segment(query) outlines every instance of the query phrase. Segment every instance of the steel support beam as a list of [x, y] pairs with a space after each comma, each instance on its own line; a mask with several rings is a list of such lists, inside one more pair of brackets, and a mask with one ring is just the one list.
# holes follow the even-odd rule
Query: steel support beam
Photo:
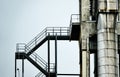
[[50, 39], [49, 38], [50, 34], [48, 34], [48, 77], [50, 77]]
[[58, 74], [56, 75], [63, 76], [80, 76], [81, 77], [80, 74]]
[[98, 77], [98, 73], [97, 62], [97, 52], [95, 52], [94, 55], [94, 77]]
[[22, 59], [22, 77], [24, 77], [24, 59]]
[[80, 68], [80, 77], [82, 77], [82, 55], [81, 44], [80, 45], [80, 54], [79, 58], [80, 62], [79, 60]]
[[16, 53], [15, 56], [15, 77], [17, 77], [16, 74], [17, 63], [16, 58]]
[[120, 52], [119, 54], [119, 77], [120, 77]]
[[57, 77], [57, 35], [56, 33], [55, 42], [55, 71], [56, 77]]

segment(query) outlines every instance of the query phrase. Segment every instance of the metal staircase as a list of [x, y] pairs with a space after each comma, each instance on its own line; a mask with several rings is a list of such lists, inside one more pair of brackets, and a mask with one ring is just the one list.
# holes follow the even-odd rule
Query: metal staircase
[[[15, 57], [16, 55], [16, 59], [26, 59], [31, 62], [34, 66], [40, 70], [40, 72], [34, 77], [41, 77], [48, 76], [50, 73], [51, 75], [49, 76], [53, 77], [55, 77], [55, 67], [54, 63], [51, 63], [49, 64], [43, 59], [36, 53], [34, 51], [36, 50], [43, 44], [48, 40], [55, 40], [55, 39], [57, 35], [57, 40], [69, 40], [69, 34], [70, 36], [69, 32], [69, 28], [67, 27], [48, 27], [46, 28], [34, 38], [28, 43], [27, 44], [23, 43], [19, 43], [16, 45], [16, 49], [17, 51]], [[49, 65], [49, 68], [48, 66]], [[51, 70], [48, 70], [49, 69]]]
[[34, 77], [45, 77], [45, 76], [41, 71]]
[[69, 38], [69, 34], [70, 36], [69, 31], [70, 30], [69, 27], [48, 27], [46, 28], [40, 33], [35, 37], [28, 43], [23, 45], [23, 43], [18, 43], [17, 46], [17, 51], [25, 51], [26, 54], [29, 55], [31, 54], [41, 46], [44, 42], [48, 40], [48, 36], [50, 40], [54, 40], [56, 35], [57, 35], [59, 41], [60, 40], [68, 40]]
[[48, 73], [46, 69], [44, 68], [47, 68], [47, 65], [43, 63], [43, 61], [39, 58], [35, 57], [37, 56], [32, 54], [30, 56], [26, 55], [25, 56], [28, 61], [29, 61], [37, 68], [43, 73], [46, 75], [48, 75]]

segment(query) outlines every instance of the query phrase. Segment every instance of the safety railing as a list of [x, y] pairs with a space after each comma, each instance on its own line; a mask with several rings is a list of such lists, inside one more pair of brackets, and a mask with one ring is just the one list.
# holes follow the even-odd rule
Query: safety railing
[[50, 72], [54, 73], [55, 71], [55, 63], [50, 63]]
[[69, 36], [69, 28], [67, 27], [48, 27], [46, 28], [34, 38], [28, 43], [26, 44], [26, 48], [29, 47], [29, 50], [25, 51], [28, 52], [32, 49], [46, 37], [49, 35], [50, 36], [55, 36], [57, 33], [57, 36]]
[[[45, 70], [48, 72], [48, 63], [43, 59], [36, 53], [35, 52], [29, 56], [33, 59], [31, 60], [33, 60]], [[50, 72], [55, 72], [55, 63], [50, 63]]]
[[26, 44], [24, 43], [17, 43], [16, 46], [16, 51], [19, 52], [25, 52], [26, 48]]
[[47, 62], [38, 55], [39, 54], [34, 53], [30, 55], [30, 58], [33, 60], [45, 70], [47, 71], [47, 66], [48, 68]]
[[40, 77], [43, 73], [41, 71], [34, 77]]
[[22, 43], [18, 43], [16, 46], [16, 50], [19, 51], [25, 51], [27, 53], [31, 50], [37, 45], [45, 38], [49, 35], [50, 36], [56, 36], [54, 35], [61, 36], [69, 36], [69, 32], [70, 32], [68, 27], [48, 27], [46, 28], [35, 37], [28, 43], [26, 44]]
[[73, 14], [71, 15], [70, 24], [75, 23], [79, 23], [80, 21], [80, 14]]
[[70, 29], [69, 36], [71, 33], [73, 23], [74, 24], [80, 24], [80, 14], [72, 14], [70, 20], [69, 31]]

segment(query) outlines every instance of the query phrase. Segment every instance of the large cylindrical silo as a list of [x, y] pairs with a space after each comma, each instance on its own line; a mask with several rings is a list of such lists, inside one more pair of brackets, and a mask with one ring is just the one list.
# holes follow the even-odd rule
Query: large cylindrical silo
[[117, 11], [116, 4], [116, 0], [98, 0], [99, 7], [98, 8], [98, 13], [99, 11], [98, 16], [97, 30], [98, 46], [98, 68], [97, 66], [98, 70], [98, 77], [118, 77], [118, 76], [117, 69], [118, 71], [117, 64], [117, 58], [116, 54], [117, 56], [116, 43], [116, 31], [115, 26], [117, 13], [115, 12]]
[[116, 58], [117, 60], [116, 51], [116, 38], [115, 25], [115, 21], [114, 23], [115, 19], [115, 15], [111, 14], [99, 14], [98, 21], [98, 26], [97, 24], [98, 28], [97, 26], [98, 34], [98, 77], [117, 77], [117, 63], [115, 62], [117, 62]]

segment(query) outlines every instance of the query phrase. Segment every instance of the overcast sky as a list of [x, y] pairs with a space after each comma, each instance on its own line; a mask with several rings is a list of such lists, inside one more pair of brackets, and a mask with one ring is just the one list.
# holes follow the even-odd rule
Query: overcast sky
[[[70, 22], [70, 18], [71, 14], [78, 14], [79, 12], [78, 5], [78, 0], [0, 0], [0, 77], [14, 77], [14, 56], [16, 49], [16, 43], [26, 43], [28, 42], [44, 29], [46, 27], [58, 27], [56, 26], [63, 27], [69, 27]], [[79, 55], [78, 42], [60, 41], [59, 43], [58, 41], [58, 54], [59, 52], [58, 58], [59, 62], [58, 67], [58, 72], [67, 73], [79, 73], [79, 60], [78, 62]], [[38, 70], [31, 64], [26, 60], [25, 63], [25, 77], [34, 77], [38, 72]], [[45, 46], [43, 44], [43, 47], [41, 47], [40, 51], [44, 51], [45, 50]], [[43, 53], [41, 56], [44, 55]], [[19, 63], [18, 67], [20, 65]], [[71, 68], [69, 67], [72, 66]]]

